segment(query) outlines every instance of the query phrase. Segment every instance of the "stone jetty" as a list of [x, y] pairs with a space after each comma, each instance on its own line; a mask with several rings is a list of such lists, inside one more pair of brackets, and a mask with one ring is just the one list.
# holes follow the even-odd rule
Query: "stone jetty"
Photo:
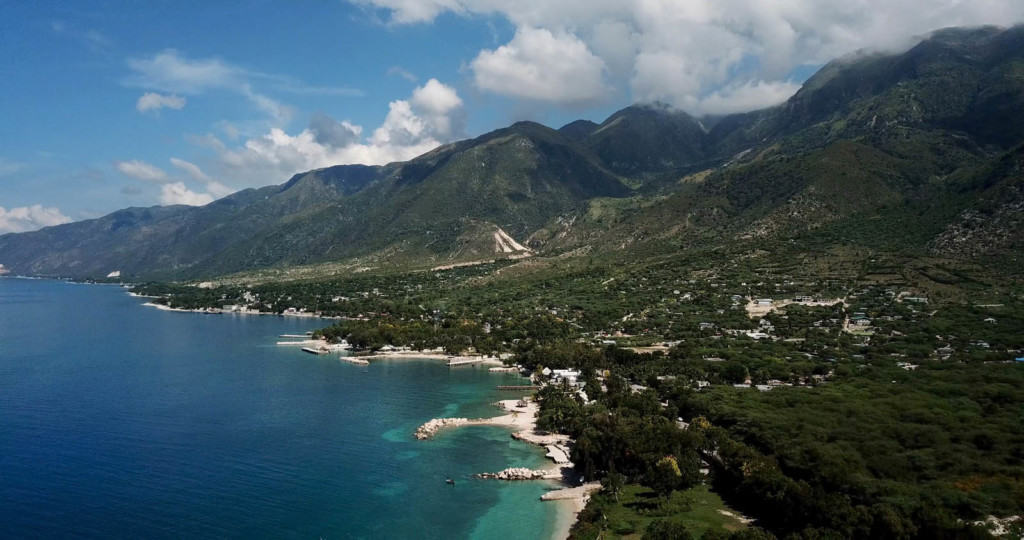
[[494, 479], [511, 481], [526, 480], [533, 480], [549, 478], [559, 478], [559, 471], [553, 471], [537, 470], [526, 468], [519, 468], [513, 467], [494, 473], [481, 473], [474, 475], [474, 477], [484, 479]]
[[444, 428], [463, 425], [471, 423], [471, 420], [466, 418], [435, 418], [421, 425], [414, 433], [415, 439], [424, 440], [431, 438], [439, 431]]

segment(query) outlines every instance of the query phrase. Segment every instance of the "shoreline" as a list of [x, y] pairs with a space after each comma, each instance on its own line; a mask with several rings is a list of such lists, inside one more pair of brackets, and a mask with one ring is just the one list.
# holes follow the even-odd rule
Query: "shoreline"
[[[547, 449], [546, 457], [554, 462], [548, 467], [536, 471], [546, 473], [541, 477], [532, 479], [553, 482], [563, 487], [546, 492], [540, 499], [545, 502], [555, 502], [557, 510], [552, 535], [553, 540], [564, 540], [568, 538], [571, 528], [588, 501], [592, 492], [600, 489], [600, 484], [595, 482], [583, 483], [581, 478], [575, 482], [575, 471], [568, 455], [568, 447], [573, 442], [567, 435], [543, 433], [538, 433], [536, 427], [536, 415], [540, 407], [535, 401], [525, 399], [500, 400], [496, 405], [509, 414], [492, 417], [471, 419], [463, 418], [435, 418], [421, 425], [413, 435], [420, 440], [427, 440], [437, 435], [440, 431], [468, 425], [481, 425], [513, 428], [512, 438]], [[528, 479], [503, 479], [515, 481], [525, 481]]]
[[[512, 437], [532, 445], [547, 449], [547, 458], [553, 461], [548, 468], [543, 469], [546, 474], [538, 480], [561, 488], [550, 490], [543, 495], [539, 502], [554, 504], [555, 510], [551, 530], [551, 540], [566, 540], [581, 511], [585, 508], [591, 492], [600, 489], [600, 485], [572, 483], [573, 465], [569, 462], [566, 445], [572, 443], [568, 436], [557, 434], [537, 434], [536, 429], [536, 415], [540, 407], [533, 401], [526, 401], [526, 407], [517, 407], [521, 399], [500, 400], [496, 405], [508, 414], [487, 418], [467, 419], [463, 422], [441, 425], [426, 438], [432, 437], [442, 429], [464, 425], [486, 425], [513, 429]], [[385, 351], [367, 355], [340, 355], [339, 360], [361, 365], [368, 365], [370, 360], [401, 359], [470, 361], [467, 365], [507, 368], [504, 362], [497, 357], [476, 355], [451, 355], [430, 351]], [[140, 305], [166, 311], [207, 315], [220, 314], [257, 315], [274, 315], [284, 317], [331, 319], [343, 319], [339, 317], [322, 316], [309, 313], [273, 313], [254, 311], [224, 311], [217, 309], [182, 309], [147, 301]], [[129, 292], [132, 297], [149, 299], [154, 298]], [[557, 445], [562, 447], [561, 455], [551, 448]]]
[[[342, 317], [336, 316], [319, 315], [305, 312], [299, 313], [275, 313], [256, 311], [226, 311], [216, 308], [197, 308], [193, 309], [175, 308], [165, 305], [152, 302], [143, 302], [142, 306], [155, 308], [164, 311], [213, 315], [250, 315], [271, 316], [290, 317], [320, 319], [342, 319]], [[129, 292], [128, 294], [134, 297], [143, 298], [156, 298], [152, 297], [134, 294]]]
[[[475, 365], [496, 366], [505, 366], [504, 362], [497, 357], [478, 355], [450, 355], [442, 353], [427, 351], [385, 351], [364, 355], [351, 355], [348, 357], [369, 360], [392, 359], [421, 359], [434, 360], [477, 361]], [[453, 367], [462, 367], [460, 366], [450, 366]]]

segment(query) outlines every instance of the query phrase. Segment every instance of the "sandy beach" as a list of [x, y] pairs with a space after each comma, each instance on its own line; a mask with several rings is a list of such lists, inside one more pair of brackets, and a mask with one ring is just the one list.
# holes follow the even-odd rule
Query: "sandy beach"
[[[255, 311], [226, 311], [216, 308], [200, 308], [194, 309], [174, 308], [163, 304], [159, 304], [152, 302], [144, 302], [141, 306], [151, 307], [166, 311], [189, 313], [214, 314], [251, 315], [265, 315], [304, 318], [329, 319], [341, 319], [342, 317], [319, 315], [312, 313], [305, 312], [297, 313], [275, 313]], [[146, 298], [156, 298], [136, 294], [129, 292], [128, 294], [135, 297]]]
[[542, 496], [542, 500], [551, 501], [559, 505], [559, 512], [552, 539], [563, 540], [568, 538], [572, 527], [575, 523], [579, 514], [585, 507], [591, 493], [600, 490], [601, 486], [599, 482], [590, 482], [577, 486], [551, 491]]
[[468, 361], [480, 360], [475, 365], [500, 366], [504, 366], [503, 361], [495, 357], [482, 356], [476, 355], [451, 355], [430, 351], [384, 351], [366, 355], [360, 355], [357, 357], [368, 360], [381, 359], [418, 359]]
[[585, 506], [592, 492], [600, 489], [600, 484], [595, 482], [580, 484], [574, 481], [576, 476], [569, 458], [569, 447], [572, 442], [567, 435], [538, 432], [536, 426], [536, 416], [539, 410], [539, 404], [529, 400], [510, 399], [501, 401], [496, 404], [508, 413], [500, 416], [485, 418], [468, 419], [464, 418], [442, 418], [432, 419], [419, 427], [414, 435], [419, 439], [424, 440], [432, 437], [442, 430], [469, 425], [485, 425], [505, 427], [513, 430], [512, 437], [548, 449], [547, 457], [553, 460], [552, 466], [545, 470], [545, 479], [562, 482], [564, 488], [548, 492], [541, 499], [545, 501], [553, 501], [558, 505], [559, 513], [553, 538], [559, 540], [568, 538], [570, 529]]

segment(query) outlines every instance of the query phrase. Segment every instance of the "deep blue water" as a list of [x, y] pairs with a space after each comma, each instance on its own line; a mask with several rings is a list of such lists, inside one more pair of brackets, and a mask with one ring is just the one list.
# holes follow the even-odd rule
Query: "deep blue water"
[[[487, 416], [500, 414], [490, 403], [511, 397], [493, 388], [518, 379], [473, 367], [450, 369], [437, 361], [394, 360], [362, 367], [273, 345], [278, 334], [301, 332], [325, 325], [326, 321], [266, 316], [208, 315], [168, 312], [146, 307], [118, 287], [0, 278], [0, 537], [265, 538], [542, 538], [550, 536], [557, 508], [537, 499], [549, 486], [539, 483], [506, 483], [468, 479], [471, 473], [542, 464], [541, 451], [512, 439], [502, 428], [475, 426], [449, 431], [430, 441], [416, 441], [411, 434], [420, 423], [437, 416]], [[454, 488], [443, 483], [448, 475], [459, 480]]]

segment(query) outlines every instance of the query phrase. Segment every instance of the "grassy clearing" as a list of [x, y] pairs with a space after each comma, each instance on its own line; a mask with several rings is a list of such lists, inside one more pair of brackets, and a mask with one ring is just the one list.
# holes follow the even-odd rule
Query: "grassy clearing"
[[[700, 485], [684, 491], [675, 492], [667, 502], [662, 499], [651, 489], [639, 485], [631, 484], [624, 487], [618, 501], [606, 494], [595, 495], [581, 520], [591, 518], [574, 529], [574, 538], [596, 538], [598, 533], [604, 539], [640, 539], [649, 524], [654, 520], [668, 517], [682, 522], [696, 539], [711, 530], [727, 532], [735, 531], [747, 527], [739, 518], [739, 513], [729, 509], [717, 494], [709, 490], [706, 485]], [[731, 513], [726, 515], [722, 511]]]

